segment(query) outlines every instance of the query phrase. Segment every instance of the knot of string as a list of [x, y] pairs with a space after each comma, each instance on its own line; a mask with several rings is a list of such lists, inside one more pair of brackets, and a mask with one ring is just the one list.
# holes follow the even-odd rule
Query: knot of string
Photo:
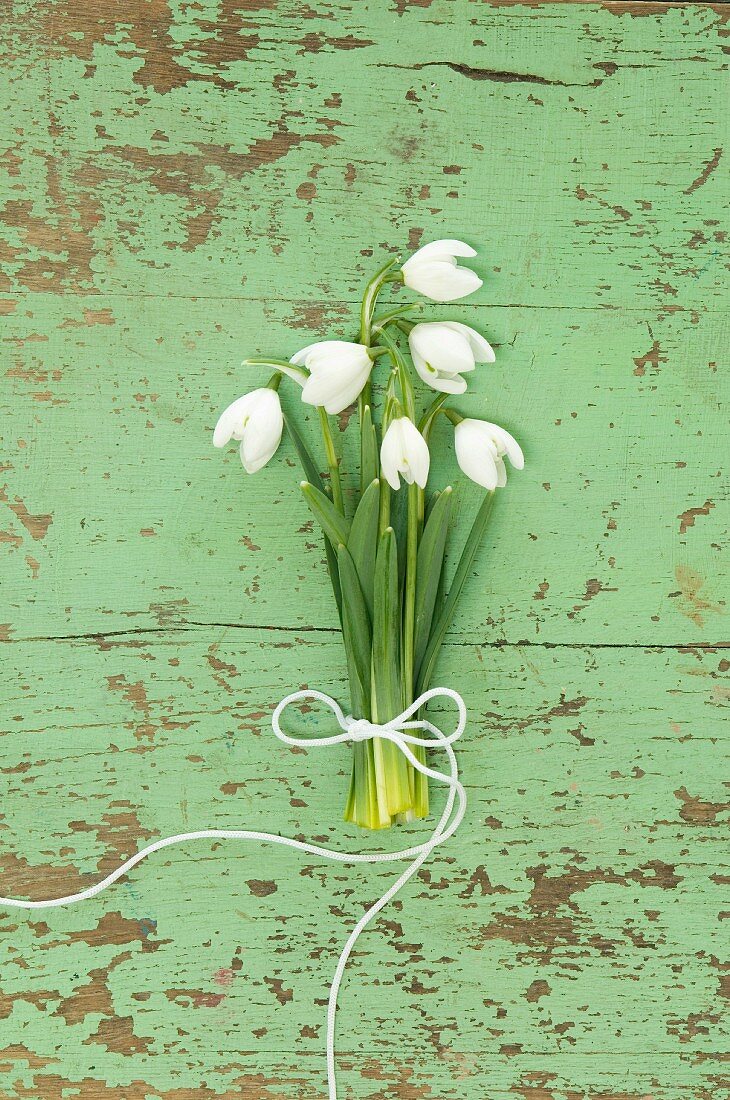
[[[466, 792], [459, 778], [458, 764], [452, 744], [463, 734], [466, 724], [466, 707], [459, 693], [449, 688], [433, 688], [425, 692], [398, 716], [383, 725], [345, 715], [335, 699], [317, 690], [301, 690], [286, 696], [276, 707], [272, 716], [272, 729], [277, 738], [286, 744], [298, 747], [315, 748], [382, 738], [394, 742], [417, 771], [447, 787], [447, 796], [441, 816], [429, 837], [423, 842], [395, 852], [349, 853], [261, 831], [226, 829], [204, 829], [165, 837], [146, 846], [97, 883], [77, 893], [46, 900], [29, 900], [0, 897], [0, 906], [24, 909], [52, 908], [82, 902], [102, 892], [149, 855], [170, 846], [194, 840], [238, 839], [283, 845], [333, 861], [347, 864], [397, 862], [408, 858], [411, 862], [389, 889], [366, 911], [353, 928], [340, 954], [330, 987], [327, 1015], [326, 1053], [329, 1100], [337, 1100], [335, 1045], [337, 999], [347, 962], [362, 931], [416, 873], [434, 849], [449, 839], [458, 829], [466, 811]], [[281, 729], [281, 718], [288, 706], [306, 700], [316, 700], [330, 708], [342, 732], [323, 737], [292, 736]], [[449, 699], [456, 705], [458, 720], [451, 734], [445, 734], [429, 720], [412, 718], [427, 703], [436, 698]], [[421, 762], [412, 751], [413, 746], [444, 750], [448, 763], [448, 772], [434, 769]], [[422, 731], [424, 737], [410, 731]]]
[[374, 723], [366, 719], [356, 719], [351, 715], [347, 715], [345, 718], [346, 729], [352, 742], [364, 742], [376, 736], [384, 727]]

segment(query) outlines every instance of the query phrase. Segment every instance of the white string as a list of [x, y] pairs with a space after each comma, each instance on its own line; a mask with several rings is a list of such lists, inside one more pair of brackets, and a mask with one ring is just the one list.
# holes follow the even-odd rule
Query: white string
[[[452, 745], [463, 733], [466, 725], [466, 708], [460, 693], [448, 688], [433, 688], [425, 692], [398, 716], [385, 724], [379, 724], [345, 715], [337, 702], [324, 693], [314, 690], [301, 690], [288, 695], [277, 706], [272, 717], [272, 728], [278, 739], [288, 745], [311, 748], [325, 747], [348, 742], [363, 742], [376, 737], [392, 741], [419, 772], [449, 788], [444, 810], [430, 837], [423, 843], [392, 853], [348, 853], [269, 833], [248, 830], [210, 829], [177, 834], [161, 839], [143, 848], [95, 885], [74, 894], [48, 900], [34, 901], [0, 897], [0, 905], [19, 909], [36, 909], [63, 906], [86, 900], [102, 892], [148, 856], [164, 848], [191, 840], [208, 839], [242, 839], [282, 845], [342, 863], [377, 863], [412, 859], [411, 863], [390, 888], [364, 913], [351, 932], [340, 954], [330, 988], [327, 1016], [326, 1052], [329, 1100], [337, 1100], [335, 1062], [335, 1031], [338, 994], [346, 966], [355, 944], [363, 930], [420, 868], [432, 851], [455, 833], [463, 819], [466, 808], [466, 792], [458, 777], [458, 765]], [[297, 701], [316, 699], [331, 709], [341, 729], [341, 733], [319, 738], [293, 737], [282, 730], [280, 720], [287, 707]], [[458, 721], [453, 733], [446, 735], [426, 719], [412, 720], [412, 716], [433, 698], [449, 698], [456, 704]], [[421, 763], [411, 750], [413, 746], [444, 749], [449, 762], [449, 772], [438, 771]], [[423, 730], [431, 736], [421, 738], [405, 731]]]

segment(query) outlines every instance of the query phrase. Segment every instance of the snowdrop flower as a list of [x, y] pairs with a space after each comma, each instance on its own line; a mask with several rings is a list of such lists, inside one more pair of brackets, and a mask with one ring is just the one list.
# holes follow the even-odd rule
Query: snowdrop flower
[[268, 463], [280, 444], [283, 428], [283, 416], [278, 392], [270, 388], [260, 388], [244, 395], [227, 407], [221, 415], [214, 430], [214, 446], [221, 448], [233, 439], [241, 442], [240, 451], [241, 460], [246, 471], [252, 475]]
[[400, 486], [399, 473], [408, 484], [416, 483], [421, 489], [425, 488], [429, 472], [430, 456], [427, 443], [412, 421], [404, 415], [393, 420], [387, 430], [381, 444], [381, 462], [383, 475], [394, 490], [398, 490]]
[[458, 463], [465, 474], [478, 484], [489, 490], [504, 486], [506, 482], [506, 472], [503, 456], [507, 455], [512, 466], [517, 469], [524, 468], [524, 457], [520, 446], [508, 432], [495, 424], [468, 418], [460, 421], [455, 428], [455, 448]]
[[367, 348], [362, 344], [336, 340], [328, 340], [311, 344], [300, 351], [290, 360], [294, 365], [306, 367], [310, 374], [303, 387], [302, 401], [317, 406], [323, 406], [328, 414], [338, 414], [355, 401], [368, 380], [373, 364]]
[[402, 272], [405, 285], [437, 302], [448, 302], [467, 296], [482, 286], [482, 280], [470, 269], [457, 266], [456, 257], [474, 257], [477, 253], [469, 245], [456, 240], [440, 240], [429, 244], [421, 248], [402, 265]]
[[473, 370], [476, 363], [492, 363], [496, 360], [493, 350], [487, 341], [475, 330], [459, 322], [416, 323], [409, 335], [409, 344], [414, 365], [420, 377], [435, 390], [451, 394], [461, 394], [467, 389], [467, 382], [460, 374]]

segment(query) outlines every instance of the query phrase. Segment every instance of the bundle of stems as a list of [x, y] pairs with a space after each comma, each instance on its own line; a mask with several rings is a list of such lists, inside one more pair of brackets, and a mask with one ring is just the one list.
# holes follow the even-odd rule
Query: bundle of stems
[[[327, 340], [310, 345], [288, 360], [257, 357], [245, 360], [243, 365], [273, 368], [269, 384], [238, 399], [221, 414], [213, 441], [220, 447], [233, 438], [240, 441], [243, 466], [251, 474], [265, 465], [277, 449], [285, 426], [298, 454], [305, 475], [300, 490], [323, 531], [329, 575], [342, 628], [353, 716], [382, 724], [396, 717], [431, 685], [437, 658], [488, 522], [496, 488], [506, 484], [504, 455], [519, 469], [523, 464], [522, 452], [512, 436], [494, 423], [466, 418], [447, 405], [448, 399], [466, 390], [464, 375], [478, 363], [495, 361], [491, 347], [475, 330], [453, 321], [414, 322], [415, 304], [405, 304], [378, 314], [379, 297], [387, 286], [403, 284], [436, 301], [450, 301], [476, 290], [482, 283], [473, 272], [457, 264], [456, 257], [476, 255], [460, 241], [439, 241], [422, 248], [400, 267], [392, 259], [368, 281], [361, 301], [359, 341]], [[354, 744], [352, 772], [344, 817], [362, 827], [377, 829], [429, 815], [428, 781], [390, 741], [377, 737]], [[487, 490], [448, 584], [444, 558], [452, 521], [452, 487], [426, 495], [432, 430], [441, 415], [453, 423], [456, 457], [464, 473]], [[330, 418], [356, 402], [359, 439], [359, 487], [346, 502]], [[327, 469], [324, 477], [293, 417], [282, 413], [278, 390], [283, 377], [300, 385], [302, 401], [317, 408]], [[372, 375], [381, 364], [387, 369], [378, 416], [374, 411]], [[437, 393], [418, 415], [414, 375]], [[415, 748], [416, 757], [425, 762], [425, 748]]]

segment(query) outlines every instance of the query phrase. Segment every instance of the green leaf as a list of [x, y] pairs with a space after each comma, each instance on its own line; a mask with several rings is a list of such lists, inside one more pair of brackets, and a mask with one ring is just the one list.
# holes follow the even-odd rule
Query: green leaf
[[430, 510], [418, 551], [416, 575], [416, 610], [414, 640], [414, 669], [416, 678], [428, 643], [433, 620], [440, 580], [442, 574], [452, 497], [452, 487], [447, 487], [439, 496]]
[[398, 549], [398, 574], [399, 586], [403, 588], [406, 565], [407, 535], [408, 509], [408, 488], [403, 483], [398, 491], [391, 491], [390, 524], [393, 528]]
[[[285, 424], [296, 450], [306, 477], [310, 483], [321, 490], [323, 485], [322, 479], [313, 459], [302, 437], [290, 419], [284, 417]], [[336, 553], [330, 539], [325, 535], [324, 543], [329, 573], [339, 617], [342, 622], [342, 601]]]
[[310, 483], [302, 481], [301, 488], [305, 499], [312, 512], [322, 527], [325, 534], [335, 547], [341, 544], [347, 545], [349, 539], [351, 523], [335, 507], [328, 497], [320, 490]]
[[489, 491], [478, 512], [462, 553], [447, 597], [434, 625], [425, 651], [418, 678], [417, 695], [427, 689], [431, 681], [437, 656], [446, 633], [452, 621], [459, 596], [473, 565], [477, 550], [482, 540], [491, 511], [494, 498], [494, 491]]
[[353, 711], [359, 718], [369, 715], [370, 696], [371, 654], [372, 635], [369, 616], [353, 559], [345, 546], [341, 543], [338, 547], [338, 563], [343, 602], [343, 635], [350, 677]]
[[388, 721], [401, 711], [400, 656], [401, 617], [398, 578], [398, 554], [394, 530], [390, 527], [385, 530], [380, 538], [377, 552], [374, 589], [373, 637], [373, 664], [374, 690], [378, 721]]
[[[385, 722], [397, 716], [404, 705], [400, 669], [401, 606], [398, 580], [397, 547], [394, 530], [389, 527], [382, 534], [379, 541], [375, 572], [372, 662], [372, 717], [374, 721]], [[412, 792], [409, 780], [410, 767], [401, 751], [389, 741], [375, 738], [372, 743], [378, 802], [381, 807], [385, 805], [390, 816], [407, 811], [412, 805]]]
[[321, 490], [323, 485], [320, 473], [304, 440], [292, 421], [285, 415], [284, 420], [286, 427], [296, 451], [306, 477], [307, 481]]
[[436, 503], [441, 495], [441, 490], [435, 490], [432, 494], [429, 500], [426, 505], [425, 512], [425, 517], [426, 521], [427, 521]]
[[365, 493], [365, 487], [371, 484], [379, 475], [379, 462], [377, 432], [373, 423], [370, 405], [364, 405], [361, 422], [361, 484]]
[[373, 595], [380, 501], [380, 481], [376, 479], [369, 484], [361, 498], [352, 521], [350, 536], [347, 545], [358, 575], [370, 617], [373, 613]]

